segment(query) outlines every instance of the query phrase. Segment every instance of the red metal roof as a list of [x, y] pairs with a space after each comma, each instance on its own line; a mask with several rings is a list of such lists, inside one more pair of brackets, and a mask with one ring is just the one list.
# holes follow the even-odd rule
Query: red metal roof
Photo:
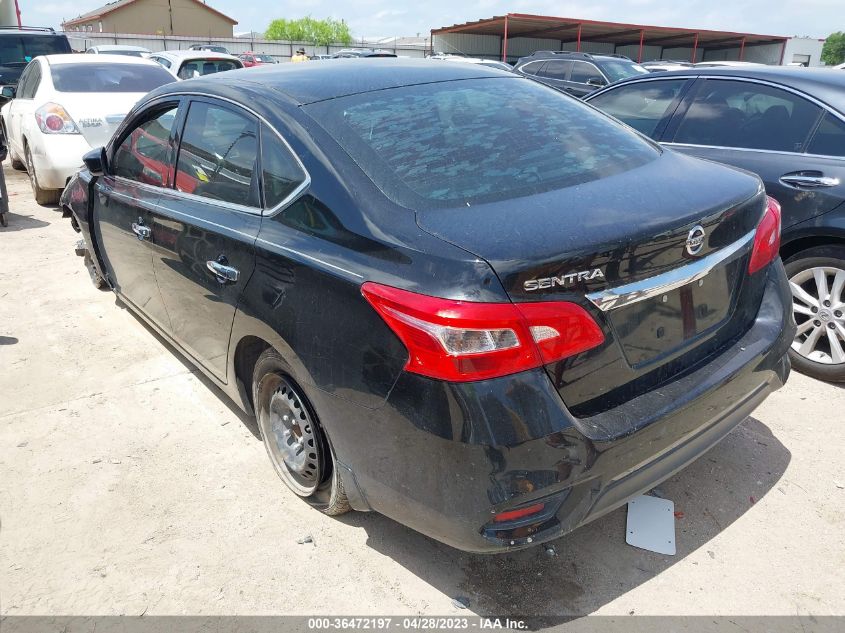
[[562, 17], [545, 16], [517, 13], [509, 14], [432, 30], [432, 35], [456, 33], [482, 34], [504, 36], [507, 21], [507, 39], [518, 37], [531, 37], [555, 39], [565, 42], [575, 42], [580, 28], [580, 40], [585, 41], [599, 41], [623, 45], [640, 44], [641, 38], [644, 45], [667, 45], [673, 47], [693, 46], [697, 40], [697, 48], [730, 47], [739, 45], [744, 41], [746, 46], [757, 44], [785, 42], [789, 37], [738, 32], [619, 23]]

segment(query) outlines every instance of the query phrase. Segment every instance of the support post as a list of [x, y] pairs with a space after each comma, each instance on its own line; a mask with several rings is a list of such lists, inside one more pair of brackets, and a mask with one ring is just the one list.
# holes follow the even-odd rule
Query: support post
[[691, 61], [692, 63], [696, 63], [696, 57], [698, 42], [698, 33], [696, 33], [695, 36], [694, 40], [694, 44], [691, 57]]
[[508, 27], [508, 17], [507, 13], [505, 17], [504, 28], [504, 34], [502, 46], [502, 62], [507, 63], [507, 49]]
[[581, 42], [582, 24], [579, 23], [577, 31], [576, 49], [577, 53], [581, 51]]
[[741, 41], [741, 43], [739, 57], [739, 61], [743, 61], [744, 57], [744, 50], [746, 41], [746, 37], [744, 35]]
[[644, 30], [641, 29], [640, 33], [639, 50], [637, 60], [638, 63], [642, 62], [643, 49], [644, 37]]

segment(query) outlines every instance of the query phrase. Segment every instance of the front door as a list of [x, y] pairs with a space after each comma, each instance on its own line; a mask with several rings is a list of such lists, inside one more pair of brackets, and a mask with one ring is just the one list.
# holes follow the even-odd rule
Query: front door
[[237, 303], [254, 267], [254, 244], [261, 225], [261, 214], [257, 167], [258, 141], [258, 121], [253, 115], [232, 105], [211, 100], [198, 99], [191, 101], [184, 124], [175, 170], [175, 187], [164, 192], [151, 215], [154, 243], [154, 271], [170, 318], [172, 337], [210, 372], [225, 382], [228, 344]]
[[152, 240], [151, 211], [155, 209], [168, 178], [168, 163], [171, 150], [171, 137], [179, 105], [178, 101], [165, 103], [151, 109], [127, 131], [113, 151], [107, 174], [97, 179], [95, 187], [94, 206], [96, 237], [101, 242], [108, 276], [119, 294], [163, 329], [169, 330], [169, 322], [153, 271], [151, 246]]

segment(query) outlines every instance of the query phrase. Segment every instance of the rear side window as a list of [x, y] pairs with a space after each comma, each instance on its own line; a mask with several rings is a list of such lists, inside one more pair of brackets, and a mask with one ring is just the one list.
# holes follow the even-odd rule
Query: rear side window
[[271, 209], [276, 207], [288, 198], [305, 180], [305, 173], [298, 162], [284, 143], [274, 132], [262, 125], [262, 165], [264, 192], [265, 208]]
[[110, 63], [87, 63], [83, 64], [60, 64], [51, 66], [51, 73], [54, 86], [58, 92], [89, 93], [118, 93], [135, 92], [146, 93], [160, 86], [174, 81], [172, 75], [158, 66], [150, 65]]
[[648, 81], [620, 86], [589, 100], [590, 104], [597, 107], [627, 124], [647, 136], [652, 136], [661, 120], [665, 117], [687, 80], [683, 79], [674, 80]]
[[181, 191], [212, 199], [245, 206], [258, 206], [258, 195], [257, 180], [254, 175], [258, 146], [258, 123], [252, 116], [224, 107], [198, 101], [191, 104], [183, 131], [176, 172], [176, 188]]
[[606, 83], [605, 79], [594, 65], [589, 63], [577, 61], [573, 63], [573, 66], [570, 81], [581, 83], [586, 83], [591, 79], [599, 81], [603, 84]]
[[845, 122], [837, 118], [828, 111], [824, 116], [806, 151], [811, 154], [831, 156], [845, 156]]
[[821, 113], [820, 107], [790, 92], [766, 85], [747, 82], [708, 79], [698, 91], [674, 137], [674, 142], [703, 145], [795, 152], [800, 152], [811, 130]]
[[435, 83], [370, 92], [304, 106], [307, 112], [326, 129], [389, 198], [409, 208], [456, 206], [514, 198], [603, 178], [638, 167], [658, 157], [660, 151], [631, 131], [576, 100], [534, 81], [504, 77]]
[[114, 155], [112, 170], [113, 174], [136, 182], [157, 186], [163, 186], [167, 183], [169, 139], [176, 117], [177, 103], [156, 110], [148, 119], [133, 129], [121, 142]]
[[542, 61], [540, 62], [530, 62], [525, 64], [518, 69], [521, 72], [528, 75], [540, 75], [544, 68], [549, 62]]
[[565, 80], [568, 70], [572, 66], [572, 62], [560, 60], [551, 60], [543, 68], [541, 72], [537, 73], [540, 76], [552, 79], [561, 80]]

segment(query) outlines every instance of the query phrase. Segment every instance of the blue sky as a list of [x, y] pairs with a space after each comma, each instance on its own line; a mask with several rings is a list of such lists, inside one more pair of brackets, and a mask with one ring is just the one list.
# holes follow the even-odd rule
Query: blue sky
[[[426, 34], [432, 28], [508, 13], [530, 13], [655, 25], [703, 28], [780, 35], [806, 35], [823, 38], [832, 31], [845, 30], [845, 13], [842, 0], [802, 0], [796, 2], [761, 0], [738, 0], [731, 2], [720, 0], [598, 0], [594, 1], [518, 0], [505, 1], [497, 0], [427, 0], [423, 2], [409, 2], [401, 0], [252, 0], [246, 2], [227, 0], [207, 0], [210, 5], [240, 21], [235, 31], [264, 30], [271, 19], [277, 17], [295, 18], [306, 16], [343, 18], [349, 23], [355, 36], [361, 37]], [[19, 0], [25, 24], [58, 26], [63, 18], [70, 18], [102, 5], [106, 0]]]

